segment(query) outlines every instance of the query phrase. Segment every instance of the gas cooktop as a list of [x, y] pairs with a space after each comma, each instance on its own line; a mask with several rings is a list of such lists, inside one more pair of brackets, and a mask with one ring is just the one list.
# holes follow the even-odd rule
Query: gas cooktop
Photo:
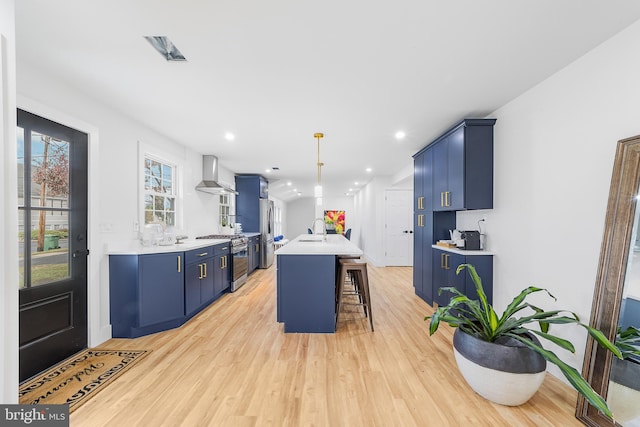
[[230, 239], [232, 245], [235, 246], [239, 245], [243, 245], [247, 243], [249, 239], [242, 234], [227, 235], [221, 234], [210, 234], [212, 235], [199, 236], [195, 239]]
[[199, 236], [195, 238], [198, 239], [234, 239], [246, 237], [242, 234], [227, 235], [223, 234], [211, 234], [209, 235]]

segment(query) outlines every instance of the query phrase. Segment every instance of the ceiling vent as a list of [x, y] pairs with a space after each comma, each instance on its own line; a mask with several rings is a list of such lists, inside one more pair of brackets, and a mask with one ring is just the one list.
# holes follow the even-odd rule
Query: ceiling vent
[[146, 36], [144, 37], [167, 61], [174, 62], [182, 62], [187, 61], [185, 57], [169, 39], [168, 37], [164, 36]]

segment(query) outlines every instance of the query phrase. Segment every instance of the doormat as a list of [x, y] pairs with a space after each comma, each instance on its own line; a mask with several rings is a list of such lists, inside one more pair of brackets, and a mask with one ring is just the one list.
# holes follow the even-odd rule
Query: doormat
[[45, 372], [22, 384], [19, 389], [19, 404], [69, 404], [69, 412], [72, 412], [104, 388], [115, 379], [147, 355], [151, 351], [141, 350], [127, 350], [87, 349], [69, 358]]

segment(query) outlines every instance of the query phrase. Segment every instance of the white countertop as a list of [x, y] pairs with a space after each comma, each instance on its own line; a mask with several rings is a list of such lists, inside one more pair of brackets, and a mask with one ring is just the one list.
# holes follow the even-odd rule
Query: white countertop
[[307, 234], [302, 234], [275, 251], [275, 255], [363, 255], [363, 251], [350, 241], [343, 236], [338, 234], [330, 234], [326, 235], [326, 242], [323, 235]]
[[164, 246], [159, 245], [155, 246], [144, 246], [138, 241], [133, 241], [119, 245], [113, 245], [108, 248], [107, 253], [110, 255], [136, 255], [162, 253], [181, 252], [224, 243], [229, 243], [231, 239], [188, 239], [179, 244]]
[[489, 256], [495, 255], [492, 252], [484, 250], [467, 250], [455, 248], [450, 248], [442, 246], [437, 245], [433, 244], [432, 248], [453, 253], [470, 256], [484, 255]]

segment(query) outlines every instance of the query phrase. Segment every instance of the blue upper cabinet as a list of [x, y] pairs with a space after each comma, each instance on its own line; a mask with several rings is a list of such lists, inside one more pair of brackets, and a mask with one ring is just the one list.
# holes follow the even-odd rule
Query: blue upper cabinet
[[260, 232], [260, 199], [268, 198], [268, 181], [263, 177], [259, 175], [238, 175], [235, 177], [236, 189], [238, 193], [236, 197], [236, 222], [242, 223], [242, 229], [246, 232]]
[[425, 149], [433, 152], [433, 162], [432, 201], [433, 211], [451, 211], [477, 209], [493, 209], [493, 127], [496, 119], [466, 119], [456, 125], [432, 143]]

